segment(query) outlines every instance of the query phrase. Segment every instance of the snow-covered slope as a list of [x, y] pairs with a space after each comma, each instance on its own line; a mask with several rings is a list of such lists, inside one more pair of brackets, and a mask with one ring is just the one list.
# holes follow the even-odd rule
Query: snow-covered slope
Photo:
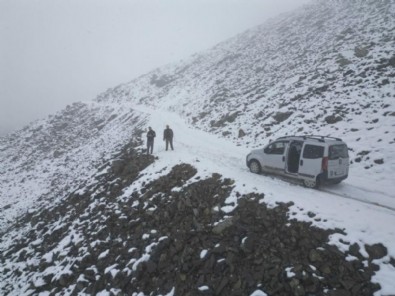
[[[364, 281], [380, 283], [381, 289], [374, 295], [390, 295], [394, 293], [395, 258], [394, 223], [395, 196], [392, 174], [395, 168], [395, 105], [395, 4], [391, 1], [317, 1], [301, 10], [280, 17], [244, 33], [186, 61], [159, 69], [102, 93], [94, 102], [76, 103], [55, 115], [34, 123], [20, 131], [0, 139], [0, 232], [2, 236], [0, 243], [0, 289], [12, 295], [28, 295], [51, 290], [61, 294], [84, 290], [85, 278], [78, 279], [69, 276], [73, 265], [89, 250], [98, 256], [110, 246], [111, 236], [103, 239], [103, 247], [88, 235], [87, 223], [99, 234], [102, 227], [122, 227], [122, 223], [134, 224], [147, 209], [148, 213], [158, 211], [157, 197], [168, 199], [170, 205], [177, 192], [219, 173], [230, 192], [225, 201], [214, 205], [211, 210], [219, 215], [206, 227], [213, 227], [224, 219], [237, 216], [241, 196], [245, 199], [251, 193], [261, 195], [259, 203], [274, 207], [280, 202], [294, 202], [287, 215], [325, 229], [343, 229], [330, 237], [328, 241], [346, 255], [341, 260], [365, 265]], [[320, 134], [341, 137], [349, 144], [352, 163], [349, 178], [342, 184], [313, 191], [270, 176], [252, 175], [245, 166], [245, 156], [251, 148], [259, 147], [277, 137], [291, 134]], [[158, 157], [154, 163], [139, 166], [139, 173], [125, 179], [120, 171], [129, 147], [141, 144], [141, 134], [149, 124], [157, 131], [154, 153]], [[140, 250], [122, 258], [131, 262], [125, 273], [135, 279], [138, 264], [146, 260], [162, 239], [150, 228], [151, 234], [142, 238], [130, 237], [124, 242], [124, 248]], [[192, 165], [196, 171], [195, 180], [185, 179], [183, 184], [160, 190], [148, 186], [169, 175], [173, 167], [184, 163]], [[175, 152], [165, 152], [161, 140], [161, 131], [169, 123], [175, 132]], [[93, 278], [118, 272], [116, 256], [109, 264], [93, 274]], [[128, 151], [126, 171], [133, 171], [134, 154]], [[337, 289], [327, 283], [321, 283], [322, 293]], [[173, 283], [167, 283], [159, 291], [172, 291]], [[159, 191], [154, 197], [143, 195], [148, 190]], [[99, 287], [108, 293], [113, 287], [104, 285]], [[134, 286], [136, 295], [144, 290]], [[240, 128], [246, 133], [238, 138]], [[48, 240], [54, 230], [57, 236]], [[173, 234], [166, 234], [171, 240]], [[375, 273], [376, 264], [380, 270]]]
[[[258, 147], [276, 137], [293, 134], [317, 134], [341, 137], [349, 144], [354, 168], [363, 171], [381, 188], [391, 186], [382, 182], [381, 174], [391, 174], [395, 169], [395, 132], [394, 124], [395, 108], [395, 6], [393, 1], [319, 1], [294, 13], [286, 15], [244, 33], [184, 62], [159, 69], [127, 84], [123, 84], [99, 96], [98, 101], [132, 101], [168, 109], [179, 113], [189, 122], [204, 130], [218, 134], [250, 147]], [[247, 135], [242, 138], [237, 138], [240, 127]]]
[[20, 131], [0, 139], [0, 157], [1, 161], [0, 180], [0, 227], [1, 231], [9, 223], [13, 223], [20, 213], [32, 208], [41, 200], [47, 203], [68, 194], [91, 176], [92, 171], [105, 163], [125, 144], [139, 137], [143, 125], [146, 119], [140, 117], [139, 113], [126, 105], [99, 103], [91, 102], [89, 103], [76, 103], [55, 115], [36, 122]]

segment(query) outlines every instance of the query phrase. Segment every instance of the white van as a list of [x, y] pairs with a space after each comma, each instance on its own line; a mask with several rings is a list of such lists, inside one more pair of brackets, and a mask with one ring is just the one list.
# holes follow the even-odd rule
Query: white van
[[288, 136], [282, 137], [270, 143], [262, 149], [253, 150], [246, 156], [246, 163], [252, 173], [256, 173], [267, 172], [282, 175], [301, 180], [306, 187], [312, 188], [316, 188], [325, 183], [337, 184], [348, 177], [349, 165], [348, 147], [341, 139], [332, 137], [320, 136]]

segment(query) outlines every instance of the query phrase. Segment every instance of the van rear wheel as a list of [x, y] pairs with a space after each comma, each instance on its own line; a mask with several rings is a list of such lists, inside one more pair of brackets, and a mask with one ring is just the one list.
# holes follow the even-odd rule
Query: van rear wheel
[[319, 177], [318, 177], [315, 179], [303, 180], [303, 183], [305, 187], [310, 188], [316, 189], [317, 188], [320, 186]]
[[249, 166], [251, 172], [253, 173], [260, 174], [261, 172], [261, 166], [259, 162], [255, 160], [251, 160], [253, 161], [250, 161]]

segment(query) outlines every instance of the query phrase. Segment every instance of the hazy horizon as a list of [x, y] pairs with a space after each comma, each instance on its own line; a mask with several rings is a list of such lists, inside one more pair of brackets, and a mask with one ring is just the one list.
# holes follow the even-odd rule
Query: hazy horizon
[[30, 122], [56, 112], [72, 102], [90, 100], [109, 88], [131, 80], [156, 68], [182, 59], [213, 46], [218, 43], [259, 24], [283, 12], [290, 11], [310, 0], [247, 0], [193, 0], [186, 2], [182, 0], [151, 0], [147, 1], [133, 0], [101, 1], [91, 0], [79, 1], [75, 0], [54, 2], [50, 1], [0, 0], [0, 135], [19, 129]]

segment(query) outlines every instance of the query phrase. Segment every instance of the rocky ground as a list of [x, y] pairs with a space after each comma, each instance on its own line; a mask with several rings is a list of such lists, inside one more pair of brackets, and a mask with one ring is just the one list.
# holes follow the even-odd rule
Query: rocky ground
[[357, 244], [344, 243], [349, 249], [344, 253], [327, 242], [330, 234], [343, 231], [338, 229], [324, 230], [313, 227], [308, 223], [296, 221], [289, 210], [290, 204], [279, 203], [275, 208], [266, 207], [264, 194], [238, 195], [237, 206], [231, 213], [225, 213], [220, 210], [233, 189], [234, 181], [215, 174], [205, 180], [196, 176], [197, 170], [189, 164], [175, 165], [169, 173], [144, 184], [129, 195], [122, 194], [124, 189], [141, 177], [141, 171], [156, 159], [128, 146], [114, 160], [98, 170], [106, 172], [97, 176], [95, 182], [73, 193], [61, 203], [37, 212], [31, 212], [18, 221], [15, 227], [26, 229], [26, 225], [32, 226], [22, 238], [15, 238], [14, 244], [0, 253], [0, 272], [8, 282], [2, 286], [1, 295], [37, 294], [44, 291], [52, 295], [87, 293], [92, 295], [106, 290], [112, 295], [165, 295], [172, 291], [176, 295], [250, 295], [258, 289], [270, 295], [371, 295], [381, 287], [370, 280], [379, 267], [371, 261], [387, 255], [386, 247], [381, 244], [365, 246], [368, 256], [362, 255]]

